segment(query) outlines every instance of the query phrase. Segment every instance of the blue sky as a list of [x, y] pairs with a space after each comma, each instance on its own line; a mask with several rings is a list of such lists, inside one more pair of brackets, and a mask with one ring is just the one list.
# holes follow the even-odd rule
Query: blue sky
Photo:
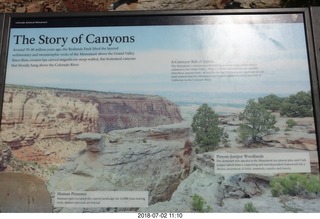
[[[7, 73], [7, 83], [68, 88], [121, 92], [144, 93], [171, 92], [210, 92], [232, 93], [236, 92], [290, 94], [302, 90], [310, 90], [309, 74], [306, 47], [304, 35], [304, 27], [302, 23], [252, 24], [241, 24], [225, 23], [227, 24], [205, 25], [161, 26], [69, 28], [35, 29], [12, 29], [11, 35], [24, 35], [29, 38], [34, 37], [37, 42], [32, 45], [16, 45], [12, 39], [10, 43]], [[10, 67], [13, 49], [26, 48], [44, 48], [37, 41], [40, 35], [44, 35], [52, 37], [69, 37], [64, 48], [75, 47], [107, 46], [103, 44], [86, 44], [83, 40], [83, 44], [71, 44], [71, 38], [81, 35], [95, 34], [97, 36], [107, 36], [126, 35], [135, 37], [134, 43], [112, 45], [118, 47], [120, 51], [135, 52], [135, 61], [82, 62], [79, 67], [25, 68]], [[218, 64], [254, 64], [264, 72], [261, 77], [243, 78], [216, 78], [208, 82], [171, 82], [171, 60], [189, 60], [211, 60]], [[59, 44], [45, 47], [62, 48]]]

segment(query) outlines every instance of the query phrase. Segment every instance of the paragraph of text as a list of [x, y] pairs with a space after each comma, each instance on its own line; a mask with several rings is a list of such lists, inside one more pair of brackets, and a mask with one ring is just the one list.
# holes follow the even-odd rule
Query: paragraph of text
[[259, 68], [257, 64], [231, 64], [233, 63], [218, 64], [213, 61], [209, 60], [171, 60], [171, 81], [175, 82], [192, 81], [210, 81], [215, 78], [228, 77], [261, 77], [264, 71]]
[[223, 153], [215, 154], [215, 172], [218, 173], [306, 173], [311, 171], [309, 153], [303, 153], [305, 152], [301, 153]]
[[97, 62], [120, 61], [136, 61], [135, 53], [131, 51], [120, 51], [119, 47], [71, 47], [69, 48], [43, 48], [31, 49], [27, 48], [17, 49], [13, 49], [11, 57], [11, 67], [24, 67], [22, 68], [30, 67], [37, 68], [46, 67], [44, 68], [53, 67], [74, 67], [81, 66], [81, 64], [88, 62]]
[[55, 207], [80, 208], [86, 208], [107, 207], [148, 207], [148, 191], [57, 191], [55, 194]]

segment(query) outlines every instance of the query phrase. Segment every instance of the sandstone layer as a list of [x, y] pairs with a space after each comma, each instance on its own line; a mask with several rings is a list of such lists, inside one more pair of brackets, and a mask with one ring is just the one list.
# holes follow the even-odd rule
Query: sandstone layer
[[5, 92], [2, 118], [1, 135], [3, 142], [14, 148], [33, 145], [37, 140], [58, 138], [63, 139], [70, 140], [74, 139], [76, 135], [85, 132], [93, 132], [104, 133], [113, 130], [144, 126], [144, 127], [181, 122], [182, 120], [179, 109], [175, 104], [159, 96], [154, 96], [127, 94], [106, 93], [90, 91], [78, 91], [51, 89], [13, 87], [7, 87]]

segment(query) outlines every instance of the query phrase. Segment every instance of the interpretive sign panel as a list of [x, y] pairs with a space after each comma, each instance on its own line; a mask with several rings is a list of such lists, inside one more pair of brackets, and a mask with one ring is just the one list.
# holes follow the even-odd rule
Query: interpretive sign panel
[[6, 75], [1, 124], [1, 144], [4, 163], [0, 177], [0, 211], [5, 212], [19, 211], [74, 212], [238, 212], [249, 211], [248, 202], [258, 212], [284, 212], [292, 210], [303, 212], [317, 212], [320, 201], [319, 157], [317, 143], [317, 120], [319, 111], [318, 86], [314, 60], [309, 58], [312, 53], [309, 13], [307, 9], [251, 12], [235, 11], [214, 14], [206, 11], [195, 12], [99, 14], [64, 16], [33, 16], [12, 15], [6, 37], [8, 41], [6, 60]]

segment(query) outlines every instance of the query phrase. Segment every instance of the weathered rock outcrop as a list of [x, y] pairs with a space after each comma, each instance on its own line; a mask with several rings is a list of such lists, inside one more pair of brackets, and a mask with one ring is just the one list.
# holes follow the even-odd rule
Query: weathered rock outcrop
[[227, 174], [223, 175], [214, 173], [214, 151], [194, 156], [191, 168], [195, 170], [184, 180], [180, 184], [177, 189], [172, 195], [171, 199], [168, 201], [156, 203], [146, 208], [140, 208], [139, 211], [144, 212], [196, 212], [192, 205], [192, 197], [195, 195], [202, 197], [205, 202], [203, 209], [204, 211], [208, 206], [211, 212], [218, 212], [231, 213], [244, 212], [246, 204], [251, 203], [260, 212], [267, 212], [271, 213], [280, 212], [318, 212], [318, 207], [320, 202], [320, 198], [311, 199], [307, 199], [295, 197], [273, 197], [271, 193], [269, 183], [272, 175], [248, 174], [241, 173], [239, 174]]
[[50, 12], [65, 12], [94, 11], [108, 11], [108, 5], [114, 1], [98, 0], [44, 0], [40, 1], [36, 0], [0, 0], [0, 11], [10, 13], [27, 13]]
[[156, 1], [150, 0], [81, 0], [44, 0], [40, 1], [34, 0], [0, 0], [0, 12], [15, 13], [27, 13], [50, 12], [77, 12], [94, 11], [123, 10], [159, 10], [182, 9], [213, 9], [220, 8], [218, 9], [227, 8], [269, 8], [280, 7], [280, 0], [207, 0], [188, 0], [184, 1], [172, 0], [160, 0]]
[[86, 148], [87, 151], [92, 152], [99, 152], [104, 149], [105, 140], [106, 136], [102, 134], [98, 133], [82, 133], [76, 136], [77, 141], [78, 140], [81, 140], [86, 142], [87, 147]]
[[97, 132], [104, 133], [112, 130], [143, 126], [147, 127], [165, 124], [169, 124], [182, 121], [179, 109], [175, 104], [161, 97], [157, 96], [105, 93], [89, 91], [74, 91], [51, 89], [8, 87], [5, 92], [2, 119], [2, 129], [1, 134], [2, 140], [13, 148], [17, 148], [34, 144], [37, 139], [62, 138], [69, 140], [74, 139], [75, 135], [85, 132]]
[[[87, 151], [72, 160], [64, 166], [52, 176], [48, 183], [49, 190], [53, 195], [55, 191], [79, 191], [83, 190], [90, 191], [149, 191], [149, 202], [153, 203], [170, 199], [172, 194], [176, 189], [182, 180], [188, 176], [190, 171], [190, 165], [193, 155], [191, 143], [188, 139], [191, 132], [189, 124], [181, 123], [179, 124], [166, 125], [149, 128], [134, 128], [123, 130], [116, 130], [111, 132], [106, 135], [104, 147], [98, 152], [93, 152]], [[56, 211], [68, 211], [71, 209], [56, 209]], [[92, 211], [97, 210], [101, 211], [104, 209], [92, 209]], [[84, 209], [78, 209], [80, 212]]]
[[233, 2], [237, 2], [241, 4], [239, 5], [244, 8], [275, 8], [280, 7], [280, 4], [281, 0], [236, 0]]
[[113, 4], [117, 6], [113, 8], [117, 10], [153, 10], [162, 9], [166, 10], [179, 9], [212, 9], [235, 8], [271, 8], [280, 7], [280, 0], [270, 0], [272, 1], [266, 0], [188, 0], [184, 1], [170, 0], [162, 0], [158, 1], [146, 0], [138, 0], [140, 1], [132, 0], [121, 0]]
[[225, 179], [221, 184], [221, 188], [222, 188], [224, 194], [224, 198], [237, 198], [235, 199], [244, 198], [251, 198], [255, 196], [260, 196], [265, 191], [269, 184], [270, 179], [271, 178], [266, 176], [255, 174], [235, 174], [230, 177]]

